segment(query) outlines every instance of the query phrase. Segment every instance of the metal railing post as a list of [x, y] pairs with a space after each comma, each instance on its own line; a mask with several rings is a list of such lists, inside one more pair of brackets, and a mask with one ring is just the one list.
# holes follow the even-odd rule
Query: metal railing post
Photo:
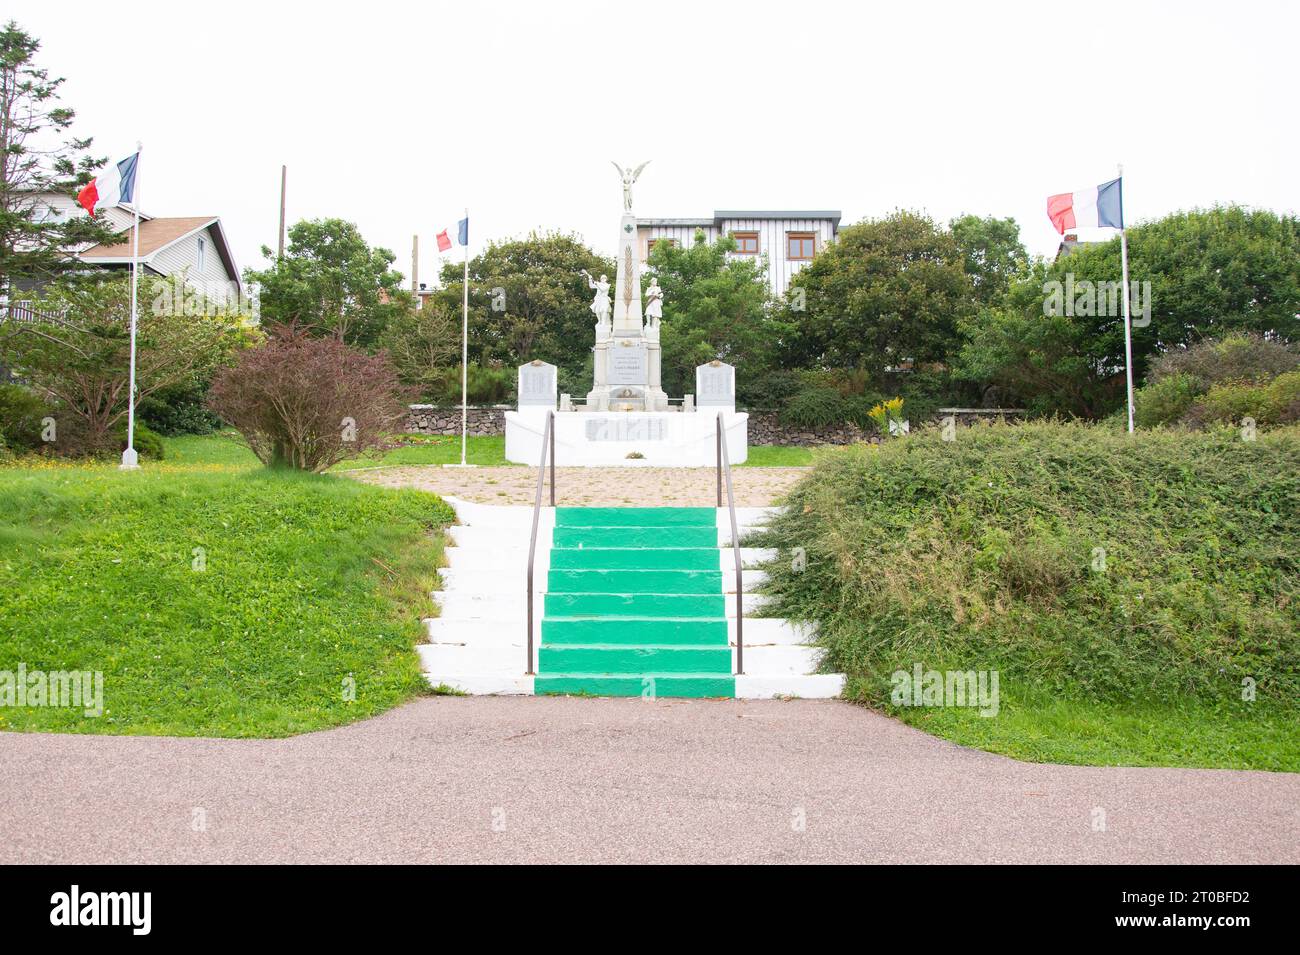
[[716, 491], [717, 507], [722, 508], [722, 456], [723, 452], [722, 427], [722, 413], [719, 412], [718, 419], [716, 423], [716, 433], [715, 437], [716, 443]]
[[718, 504], [721, 508], [721, 485], [722, 463], [726, 463], [726, 480], [732, 544], [735, 566], [736, 582], [736, 675], [743, 675], [743, 576], [738, 529], [734, 498], [734, 488], [732, 480], [728, 449], [722, 439], [723, 427], [723, 412], [719, 411], [717, 420], [719, 464], [719, 493]]
[[551, 458], [551, 503], [554, 508], [555, 492], [554, 463], [554, 411], [547, 411], [543, 438], [542, 458], [539, 464], [538, 480], [533, 513], [527, 570], [527, 627], [526, 644], [527, 650], [526, 675], [535, 675], [534, 662], [534, 596], [533, 589], [536, 544], [538, 534], [543, 485], [546, 476], [548, 451]]

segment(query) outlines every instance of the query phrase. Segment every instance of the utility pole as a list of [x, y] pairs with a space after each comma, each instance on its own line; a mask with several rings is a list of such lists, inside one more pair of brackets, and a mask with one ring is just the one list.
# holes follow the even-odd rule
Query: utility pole
[[279, 226], [278, 239], [278, 248], [277, 259], [283, 259], [284, 253], [285, 229], [286, 192], [287, 180], [287, 165], [282, 165], [280, 204]]

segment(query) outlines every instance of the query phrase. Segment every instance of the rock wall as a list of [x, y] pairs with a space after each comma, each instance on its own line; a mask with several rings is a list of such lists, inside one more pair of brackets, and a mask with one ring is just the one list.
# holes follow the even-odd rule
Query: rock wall
[[784, 424], [779, 419], [779, 411], [749, 410], [748, 440], [750, 445], [816, 446], [821, 445], [845, 445], [864, 442], [879, 443], [879, 435], [871, 434], [851, 425], [811, 428], [806, 428]]
[[[405, 424], [405, 432], [432, 435], [459, 435], [461, 431], [461, 410], [459, 406], [439, 406], [418, 404], [410, 406]], [[473, 436], [503, 435], [505, 427], [504, 411], [513, 410], [513, 406], [498, 405], [494, 406], [469, 406], [467, 415], [468, 433]]]

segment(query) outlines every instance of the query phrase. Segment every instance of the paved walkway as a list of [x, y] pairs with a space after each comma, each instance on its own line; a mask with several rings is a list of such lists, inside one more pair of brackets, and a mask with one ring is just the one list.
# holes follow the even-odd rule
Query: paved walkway
[[[1300, 862], [1300, 775], [1206, 770], [1085, 768], [1028, 764], [960, 748], [847, 703], [827, 702], [478, 698], [424, 698], [378, 718], [341, 729], [274, 741], [0, 734], [2, 765], [19, 768], [0, 791], [0, 840], [9, 863], [174, 862], [812, 862]], [[1105, 810], [1106, 831], [1093, 831], [1094, 809]]]
[[[716, 502], [716, 471], [711, 468], [556, 468], [557, 504], [563, 506], [714, 506]], [[487, 504], [534, 504], [538, 469], [523, 467], [486, 467], [463, 469], [422, 466], [418, 467], [392, 467], [340, 472], [358, 480], [388, 487], [411, 487]], [[790, 489], [810, 469], [794, 467], [758, 468], [733, 468], [732, 473], [737, 506], [768, 506]]]

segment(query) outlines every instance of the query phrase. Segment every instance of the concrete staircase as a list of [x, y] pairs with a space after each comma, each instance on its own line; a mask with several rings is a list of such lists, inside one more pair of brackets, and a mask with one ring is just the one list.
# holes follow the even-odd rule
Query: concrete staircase
[[[534, 571], [535, 678], [525, 675], [526, 621], [525, 583], [532, 507], [479, 505], [448, 497], [461, 522], [448, 530], [455, 545], [446, 549], [449, 566], [441, 571], [445, 589], [437, 594], [441, 615], [426, 621], [430, 642], [419, 647], [429, 682], [473, 693], [736, 697], [833, 697], [842, 692], [843, 675], [816, 674], [819, 651], [808, 644], [811, 635], [783, 620], [750, 617], [765, 599], [754, 593], [743, 593], [746, 674], [735, 677], [735, 585], [728, 512], [711, 508], [543, 508]], [[771, 508], [737, 508], [741, 536], [760, 524]], [[742, 549], [746, 568], [771, 556], [762, 550]], [[762, 572], [747, 569], [744, 578], [746, 592], [762, 583]]]

